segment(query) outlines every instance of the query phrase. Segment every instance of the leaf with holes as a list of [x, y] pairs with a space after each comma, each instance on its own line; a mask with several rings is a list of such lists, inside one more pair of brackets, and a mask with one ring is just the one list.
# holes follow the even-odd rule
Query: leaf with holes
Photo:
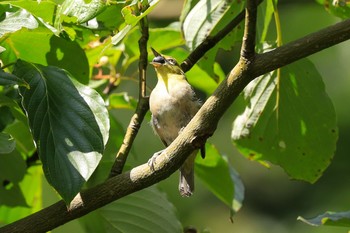
[[48, 181], [58, 192], [68, 204], [80, 190], [85, 181], [89, 178], [101, 159], [104, 148], [108, 138], [109, 124], [108, 114], [102, 99], [96, 91], [75, 81], [70, 74], [63, 70], [55, 67], [32, 64], [20, 60], [15, 64], [14, 74], [23, 79], [30, 85], [30, 89], [20, 88], [20, 92], [22, 96], [22, 103], [29, 120], [29, 125], [38, 149], [40, 158], [43, 164], [44, 173]]
[[235, 119], [233, 127], [232, 137], [240, 152], [250, 159], [261, 161], [269, 161], [280, 166], [293, 178], [307, 181], [313, 183], [319, 178], [330, 163], [335, 151], [338, 134], [335, 111], [331, 101], [325, 91], [325, 87], [321, 77], [312, 63], [307, 60], [302, 60], [281, 69], [281, 76], [279, 77], [276, 71], [257, 78], [244, 89], [244, 97], [247, 101], [247, 106], [242, 114]]

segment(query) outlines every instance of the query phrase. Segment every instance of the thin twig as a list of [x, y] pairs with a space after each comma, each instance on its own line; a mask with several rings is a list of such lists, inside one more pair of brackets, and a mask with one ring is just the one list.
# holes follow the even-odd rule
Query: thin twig
[[139, 44], [140, 55], [139, 64], [139, 98], [135, 113], [132, 116], [124, 137], [123, 142], [116, 156], [116, 158], [109, 175], [109, 178], [117, 175], [121, 174], [134, 141], [140, 128], [144, 118], [149, 108], [149, 99], [146, 95], [146, 74], [148, 54], [147, 51], [147, 44], [149, 36], [149, 31], [147, 17], [143, 17], [140, 21], [141, 37], [138, 42]]

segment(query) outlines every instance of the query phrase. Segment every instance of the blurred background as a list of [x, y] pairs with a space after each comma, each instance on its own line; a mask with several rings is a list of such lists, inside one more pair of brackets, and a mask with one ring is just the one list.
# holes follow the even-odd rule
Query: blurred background
[[[196, 182], [196, 194], [190, 198], [181, 198], [177, 192], [178, 178], [177, 173], [159, 184], [159, 188], [167, 193], [169, 199], [175, 206], [179, 217], [184, 226], [194, 226], [201, 232], [220, 233], [224, 232], [257, 233], [331, 233], [349, 232], [347, 228], [331, 227], [313, 227], [296, 220], [298, 216], [310, 218], [327, 211], [343, 211], [350, 210], [350, 172], [349, 168], [350, 160], [350, 109], [348, 101], [350, 97], [350, 42], [348, 41], [309, 57], [321, 74], [326, 85], [326, 89], [333, 102], [338, 117], [339, 137], [336, 153], [332, 163], [321, 178], [314, 184], [290, 180], [280, 167], [274, 166], [268, 169], [255, 162], [251, 162], [238, 153], [230, 140], [231, 128], [226, 126], [231, 125], [241, 104], [238, 102], [233, 104], [220, 123], [217, 130], [209, 142], [215, 144], [220, 152], [227, 155], [235, 168], [240, 174], [245, 186], [245, 200], [242, 208], [234, 217], [232, 224], [229, 219], [229, 209], [205, 188], [198, 178]], [[279, 7], [283, 37], [283, 42], [286, 43], [339, 21], [341, 20], [329, 14], [322, 6], [311, 0], [279, 0]], [[150, 125], [145, 122], [142, 127], [134, 145], [133, 156], [140, 163], [144, 163], [154, 152], [164, 147], [152, 131]], [[183, 1], [173, 0], [164, 0], [159, 3], [155, 12], [150, 16], [150, 20], [166, 25], [179, 17]], [[233, 64], [231, 58], [237, 56], [238, 50], [230, 52], [224, 52], [217, 58], [227, 74]], [[73, 221], [53, 231], [57, 233], [66, 232], [84, 232], [77, 221]], [[51, 188], [46, 185], [44, 196], [44, 207], [51, 204], [58, 198]], [[126, 110], [118, 114], [118, 118], [126, 128], [132, 112]], [[150, 80], [148, 84], [152, 89], [156, 80]], [[272, 30], [270, 38], [276, 38]], [[145, 140], [149, 146], [144, 147]], [[149, 74], [155, 76], [152, 70]]]

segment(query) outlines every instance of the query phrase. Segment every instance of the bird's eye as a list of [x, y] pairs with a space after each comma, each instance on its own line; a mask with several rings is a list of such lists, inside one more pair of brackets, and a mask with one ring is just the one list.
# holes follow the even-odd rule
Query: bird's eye
[[177, 63], [175, 59], [170, 58], [168, 59], [167, 59], [170, 64], [175, 65], [177, 64], [175, 63]]

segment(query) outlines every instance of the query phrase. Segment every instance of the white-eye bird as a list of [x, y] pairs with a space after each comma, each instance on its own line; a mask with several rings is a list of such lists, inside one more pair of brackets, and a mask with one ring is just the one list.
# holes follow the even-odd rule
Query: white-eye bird
[[[154, 67], [157, 74], [158, 81], [155, 87], [151, 93], [149, 102], [152, 115], [151, 124], [153, 128], [164, 144], [166, 146], [170, 145], [173, 141], [194, 116], [201, 106], [200, 102], [191, 86], [188, 82], [184, 73], [175, 59], [171, 57], [162, 55], [152, 48], [151, 48], [155, 57], [151, 63]], [[179, 191], [181, 195], [187, 197], [191, 196], [194, 190], [194, 161], [198, 151], [196, 150], [190, 155], [180, 169]], [[152, 169], [155, 157], [161, 154], [161, 151], [153, 155], [153, 157], [148, 161]], [[205, 155], [204, 146], [201, 151], [203, 159]]]

